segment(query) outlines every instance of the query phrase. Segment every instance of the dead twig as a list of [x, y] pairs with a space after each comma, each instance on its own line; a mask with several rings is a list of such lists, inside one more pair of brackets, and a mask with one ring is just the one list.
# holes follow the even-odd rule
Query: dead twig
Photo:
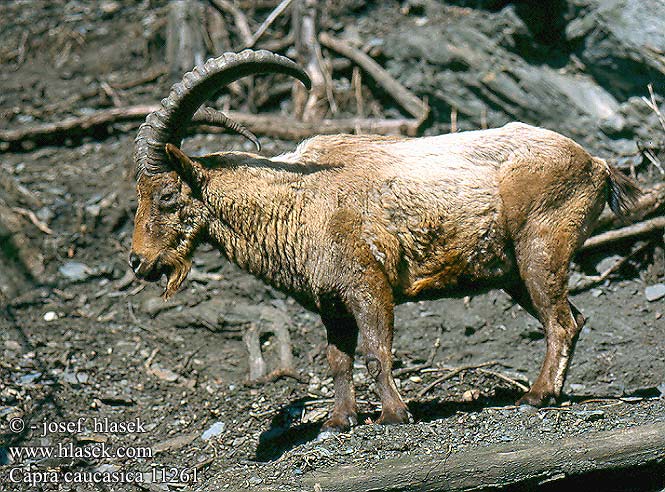
[[32, 223], [34, 225], [41, 231], [49, 235], [53, 234], [53, 230], [49, 228], [46, 224], [37, 218], [36, 214], [32, 211], [24, 208], [18, 207], [13, 207], [12, 210], [17, 213], [28, 218]]
[[101, 81], [100, 86], [106, 95], [110, 98], [112, 102], [115, 107], [122, 107], [123, 104], [119, 96], [115, 90], [105, 81]]
[[643, 96], [642, 95], [642, 99], [649, 108], [656, 114], [661, 125], [664, 131], [665, 129], [665, 119], [662, 114], [657, 104], [655, 94], [653, 88], [653, 84], [649, 83], [647, 87], [650, 95], [650, 100]]
[[429, 113], [429, 106], [423, 101], [418, 98], [395, 79], [391, 75], [369, 56], [360, 50], [356, 49], [346, 42], [341, 40], [336, 39], [326, 33], [319, 34], [319, 40], [322, 45], [350, 59], [358, 65], [367, 73], [381, 86], [411, 115], [422, 123], [426, 120]]
[[268, 16], [265, 20], [257, 30], [252, 36], [249, 44], [246, 45], [246, 48], [252, 48], [260, 38], [265, 32], [272, 24], [291, 4], [292, 0], [282, 0], [274, 9]]
[[629, 239], [651, 233], [660, 230], [665, 229], [665, 216], [659, 216], [629, 226], [614, 230], [608, 231], [590, 238], [584, 243], [580, 249], [582, 251], [597, 248], [620, 240]]
[[112, 83], [108, 85], [113, 89], [118, 90], [126, 90], [140, 86], [147, 83], [152, 82], [156, 80], [164, 75], [168, 72], [168, 68], [165, 66], [160, 66], [150, 70], [144, 75], [138, 78], [122, 82]]
[[249, 46], [252, 41], [253, 36], [246, 17], [242, 11], [231, 2], [227, 0], [209, 0], [210, 3], [221, 12], [230, 14], [234, 19], [235, 25], [243, 42], [243, 46]]
[[435, 387], [441, 383], [452, 378], [461, 373], [466, 371], [473, 370], [499, 364], [496, 360], [483, 363], [479, 364], [472, 364], [459, 366], [455, 368], [441, 369], [444, 370], [448, 370], [448, 373], [438, 378], [434, 381], [418, 392], [417, 397], [420, 398], [422, 397]]
[[360, 118], [364, 118], [364, 103], [362, 93], [362, 76], [360, 70], [358, 66], [354, 66], [352, 73], [352, 84], [354, 91], [354, 95], [356, 103], [356, 115]]
[[615, 262], [614, 264], [599, 275], [595, 276], [588, 276], [582, 279], [581, 282], [569, 289], [569, 293], [575, 293], [583, 291], [603, 282], [613, 273], [617, 271], [631, 258], [648, 247], [651, 243], [648, 242], [636, 248], [628, 255]]
[[502, 373], [495, 371], [479, 368], [478, 371], [480, 373], [489, 375], [500, 379], [518, 388], [524, 392], [527, 392], [529, 389], [529, 387], [510, 377]]
[[440, 346], [440, 339], [441, 338], [437, 337], [432, 348], [428, 357], [424, 363], [408, 367], [397, 369], [393, 371], [393, 376], [396, 377], [402, 376], [404, 375], [422, 371], [423, 369], [432, 367], [437, 353]]

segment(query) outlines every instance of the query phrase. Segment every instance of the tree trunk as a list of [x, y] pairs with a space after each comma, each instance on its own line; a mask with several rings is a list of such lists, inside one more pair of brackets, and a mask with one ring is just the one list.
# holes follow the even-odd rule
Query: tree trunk
[[312, 491], [317, 483], [323, 492], [417, 491], [421, 492], [486, 490], [514, 486], [520, 484], [534, 488], [541, 484], [585, 475], [593, 472], [631, 469], [637, 467], [651, 466], [665, 463], [665, 422], [618, 430], [590, 433], [549, 443], [531, 442], [493, 445], [485, 447], [479, 447], [437, 458], [408, 457], [384, 461], [375, 469], [369, 470], [362, 466], [351, 465], [316, 473], [306, 481]]

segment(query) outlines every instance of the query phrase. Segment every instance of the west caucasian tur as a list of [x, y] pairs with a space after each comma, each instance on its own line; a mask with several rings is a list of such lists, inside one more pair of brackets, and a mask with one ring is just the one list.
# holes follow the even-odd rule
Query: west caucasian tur
[[546, 354], [538, 379], [518, 402], [541, 406], [559, 397], [584, 316], [568, 299], [567, 284], [570, 259], [589, 234], [606, 201], [616, 214], [625, 214], [639, 192], [635, 185], [620, 172], [559, 133], [515, 122], [500, 128], [420, 138], [350, 135], [317, 136], [301, 143], [294, 151], [270, 158], [251, 153], [231, 151], [190, 158], [179, 149], [187, 127], [194, 121], [225, 126], [259, 143], [250, 132], [218, 111], [200, 106], [220, 88], [244, 76], [262, 73], [286, 73], [310, 87], [309, 76], [292, 61], [268, 51], [229, 52], [189, 71], [139, 129], [135, 150], [138, 203], [130, 263], [137, 276], [152, 282], [166, 275], [165, 297], [173, 295], [188, 274], [195, 249], [202, 241], [215, 245], [228, 259], [320, 314], [327, 331], [327, 357], [334, 381], [335, 404], [321, 431], [345, 431], [358, 420], [352, 377], [354, 355], [358, 346], [383, 404], [379, 423], [394, 424], [408, 422], [410, 415], [391, 375], [394, 304], [408, 301], [468, 295], [500, 287], [543, 324], [546, 336]]

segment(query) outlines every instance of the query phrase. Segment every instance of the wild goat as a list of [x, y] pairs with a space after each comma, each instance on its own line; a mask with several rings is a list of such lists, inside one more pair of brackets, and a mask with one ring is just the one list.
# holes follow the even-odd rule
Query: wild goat
[[223, 86], [244, 76], [268, 72], [289, 74], [310, 88], [309, 76], [291, 60], [269, 52], [247, 50], [238, 54], [228, 53], [199, 66], [174, 85], [159, 111], [150, 114], [138, 132], [135, 150], [138, 200], [130, 264], [137, 276], [152, 282], [166, 274], [165, 297], [175, 293], [189, 272], [193, 251], [203, 240], [215, 244], [226, 257], [319, 314], [327, 331], [327, 357], [332, 373], [336, 398], [333, 411], [322, 431], [345, 431], [358, 420], [352, 377], [353, 361], [358, 341], [382, 402], [381, 424], [405, 423], [411, 418], [390, 373], [395, 303], [477, 293], [499, 287], [542, 323], [546, 334], [546, 354], [538, 379], [518, 403], [544, 406], [560, 396], [572, 352], [585, 318], [568, 299], [567, 282], [570, 258], [589, 235], [606, 201], [615, 213], [624, 214], [640, 191], [628, 178], [565, 136], [517, 122], [495, 129], [412, 139], [369, 135], [316, 136], [301, 143], [293, 152], [269, 158], [246, 152], [223, 152], [197, 157], [186, 156], [178, 147], [191, 120], [226, 126], [257, 142], [252, 134], [217, 110], [198, 107]]

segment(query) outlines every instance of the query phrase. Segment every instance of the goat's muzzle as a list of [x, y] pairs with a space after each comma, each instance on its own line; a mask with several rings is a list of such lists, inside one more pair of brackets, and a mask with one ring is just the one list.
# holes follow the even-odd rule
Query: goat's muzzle
[[152, 262], [148, 262], [144, 256], [131, 252], [129, 258], [129, 264], [135, 275], [139, 278], [150, 282], [154, 282], [160, 279], [164, 275], [168, 275], [171, 269], [168, 265], [163, 264], [158, 258]]

